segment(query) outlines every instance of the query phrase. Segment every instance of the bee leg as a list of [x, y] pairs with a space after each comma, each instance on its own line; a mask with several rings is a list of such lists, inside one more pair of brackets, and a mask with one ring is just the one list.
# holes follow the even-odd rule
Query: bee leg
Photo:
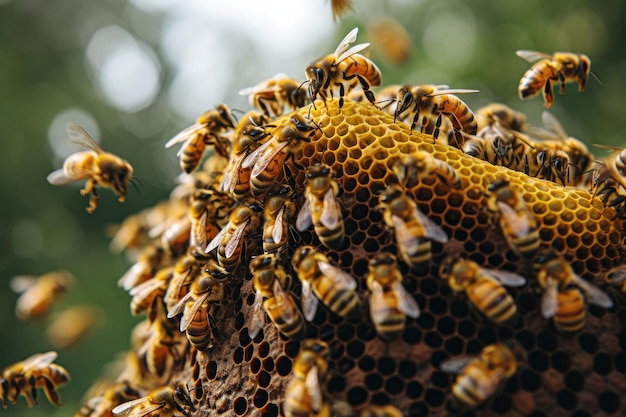
[[80, 194], [83, 196], [87, 195], [87, 194], [91, 193], [94, 188], [96, 184], [96, 181], [93, 179], [89, 179], [86, 183], [84, 188], [80, 190]]
[[376, 104], [376, 102], [375, 97], [373, 93], [370, 89], [370, 86], [368, 82], [360, 75], [356, 74], [356, 76], [363, 90], [363, 92], [366, 97], [371, 104], [378, 109], [380, 109]]
[[61, 407], [63, 405], [60, 401], [60, 396], [56, 390], [54, 385], [50, 379], [44, 376], [40, 377], [43, 379], [45, 384], [43, 387], [46, 395], [48, 399], [53, 405]]
[[92, 186], [91, 191], [91, 195], [89, 205], [90, 206], [86, 209], [88, 213], [92, 214], [96, 210], [99, 196], [96, 188]]
[[558, 78], [560, 82], [561, 86], [559, 92], [560, 94], [564, 94], [565, 88], [565, 78], [561, 71], [558, 74]]
[[553, 94], [551, 80], [547, 78], [543, 91], [542, 91], [544, 99], [544, 107], [546, 108], [550, 108], [553, 102]]

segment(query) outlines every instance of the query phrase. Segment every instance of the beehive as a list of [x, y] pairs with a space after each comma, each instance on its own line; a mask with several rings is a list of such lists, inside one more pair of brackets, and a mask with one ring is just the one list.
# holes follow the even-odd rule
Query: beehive
[[[328, 400], [345, 400], [356, 414], [368, 404], [393, 404], [409, 416], [439, 416], [459, 414], [459, 406], [449, 395], [454, 376], [441, 371], [440, 364], [448, 358], [478, 353], [483, 346], [500, 341], [516, 344], [524, 354], [515, 376], [508, 380], [503, 389], [476, 410], [463, 410], [467, 415], [562, 416], [618, 415], [626, 406], [621, 398], [626, 392], [623, 316], [622, 303], [610, 311], [590, 306], [584, 329], [576, 334], [562, 335], [540, 313], [541, 290], [535, 281], [531, 260], [522, 259], [508, 247], [492, 211], [487, 210], [488, 185], [502, 175], [523, 193], [524, 200], [539, 222], [541, 245], [565, 257], [580, 276], [602, 286], [605, 271], [623, 263], [624, 225], [598, 199], [592, 200], [589, 192], [537, 179], [467, 156], [456, 148], [436, 143], [432, 137], [413, 132], [370, 104], [346, 101], [340, 110], [336, 99], [297, 111], [318, 126], [309, 143], [305, 143], [286, 164], [296, 180], [279, 176], [276, 181], [294, 185], [297, 207], [302, 205], [306, 168], [321, 162], [331, 166], [338, 184], [346, 237], [339, 251], [323, 247], [312, 229], [301, 232], [290, 231], [289, 246], [282, 263], [292, 277], [290, 290], [298, 301], [301, 288], [289, 260], [299, 245], [313, 245], [357, 280], [361, 307], [360, 321], [348, 321], [320, 306], [313, 321], [306, 325], [306, 339], [320, 339], [330, 344], [329, 373], [324, 388]], [[260, 235], [251, 231], [245, 236], [246, 246], [238, 279], [234, 279], [228, 300], [209, 309], [220, 333], [214, 345], [201, 352], [186, 348], [184, 356], [175, 361], [170, 381], [181, 381], [192, 389], [198, 411], [192, 415], [282, 416], [282, 403], [301, 341], [287, 339], [267, 319], [262, 331], [251, 341], [248, 332], [254, 295], [248, 264], [252, 256], [262, 253]], [[401, 338], [390, 343], [378, 336], [369, 318], [365, 280], [370, 257], [381, 252], [399, 253], [392, 231], [385, 225], [378, 195], [397, 180], [392, 168], [402, 155], [409, 155], [419, 150], [449, 163], [462, 177], [462, 188], [453, 189], [434, 177], [426, 177], [405, 193], [417, 202], [419, 209], [443, 229], [450, 239], [446, 244], [432, 243], [432, 261], [423, 267], [412, 268], [400, 261], [404, 286], [420, 305], [421, 315], [416, 319], [408, 319]], [[519, 309], [514, 321], [505, 325], [494, 325], [472, 309], [464, 295], [454, 295], [438, 274], [440, 264], [447, 255], [466, 256], [486, 268], [516, 271], [528, 278], [528, 285], [511, 291]], [[166, 264], [173, 265], [184, 255], [187, 242], [184, 237]], [[128, 383], [143, 396], [153, 387], [145, 379]], [[279, 125], [292, 115], [288, 114], [273, 123]], [[178, 318], [170, 320], [176, 329]]]

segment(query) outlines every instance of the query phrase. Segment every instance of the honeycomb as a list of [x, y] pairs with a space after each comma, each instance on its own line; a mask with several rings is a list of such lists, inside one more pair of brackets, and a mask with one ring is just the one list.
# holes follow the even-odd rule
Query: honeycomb
[[[624, 263], [624, 223], [599, 201], [583, 190], [535, 178], [470, 157], [458, 149], [434, 142], [433, 137], [414, 132], [370, 104], [346, 100], [340, 110], [337, 99], [295, 111], [317, 126], [309, 142], [303, 142], [284, 163], [291, 175], [280, 175], [274, 188], [290, 184], [297, 207], [303, 206], [307, 167], [322, 163], [330, 167], [338, 184], [345, 236], [340, 247], [330, 249], [321, 244], [312, 227], [299, 233], [290, 229], [288, 243], [279, 257], [290, 280], [285, 289], [301, 305], [302, 287], [290, 262], [296, 248], [310, 244], [356, 280], [361, 314], [357, 320], [341, 318], [321, 304], [313, 320], [306, 323], [304, 340], [321, 340], [329, 345], [328, 370], [322, 386], [325, 400], [346, 402], [352, 410], [335, 415], [358, 414], [369, 405], [392, 405], [408, 416], [480, 415], [485, 416], [564, 416], [619, 415], [626, 407], [621, 398], [626, 392], [626, 332], [623, 327], [624, 304], [618, 295], [616, 307], [608, 310], [590, 305], [583, 330], [573, 334], [561, 334], [540, 312], [542, 291], [535, 279], [532, 259], [522, 258], [508, 246], [493, 212], [487, 209], [488, 185], [504, 176], [520, 193], [539, 224], [541, 247], [564, 257], [578, 275], [602, 287], [605, 271]], [[214, 341], [202, 352], [190, 346], [178, 333], [178, 318], [165, 318], [165, 309], [152, 306], [148, 323], [169, 323], [171, 337], [185, 346], [171, 351], [169, 383], [183, 382], [190, 390], [197, 410], [190, 415], [282, 416], [283, 402], [303, 340], [284, 337], [266, 316], [262, 330], [251, 340], [249, 333], [256, 295], [248, 263], [262, 252], [262, 234], [247, 230], [239, 268], [233, 273], [223, 300], [210, 304], [208, 311], [214, 321]], [[419, 210], [445, 231], [450, 241], [443, 243], [433, 242], [430, 263], [414, 266], [398, 261], [405, 288], [417, 302], [422, 313], [415, 319], [407, 317], [403, 333], [391, 342], [379, 337], [369, 317], [366, 278], [369, 260], [383, 251], [399, 255], [393, 231], [385, 225], [378, 195], [398, 181], [393, 168], [400, 159], [421, 150], [447, 163], [461, 175], [461, 188], [450, 187], [435, 176], [425, 176], [405, 192], [417, 203]], [[454, 294], [439, 274], [440, 263], [449, 255], [465, 257], [488, 269], [514, 271], [528, 278], [527, 286], [506, 289], [512, 294], [519, 310], [511, 322], [494, 325], [472, 307], [464, 294]], [[521, 353], [516, 373], [493, 396], [473, 410], [461, 407], [450, 395], [455, 376], [440, 369], [447, 359], [477, 354], [485, 346], [499, 341], [515, 345]], [[145, 396], [165, 381], [146, 377], [146, 359], [139, 359], [139, 371], [120, 376], [138, 396]], [[186, 256], [189, 232], [177, 237], [158, 267], [166, 271]], [[194, 187], [203, 188], [218, 181], [213, 173], [204, 181], [197, 181]], [[280, 127], [294, 116], [288, 113], [272, 123]], [[163, 285], [149, 300], [162, 303]], [[171, 272], [163, 283], [170, 285]], [[247, 199], [232, 206], [250, 203]], [[224, 227], [223, 215], [218, 222]]]

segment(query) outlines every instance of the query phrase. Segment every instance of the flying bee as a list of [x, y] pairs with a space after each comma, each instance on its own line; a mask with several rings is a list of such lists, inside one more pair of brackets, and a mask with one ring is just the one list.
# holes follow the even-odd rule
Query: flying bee
[[253, 277], [253, 283], [256, 293], [252, 308], [253, 312], [248, 331], [251, 338], [255, 337], [262, 328], [264, 323], [264, 310], [279, 331], [284, 335], [290, 338], [302, 338], [305, 328], [302, 316], [291, 295], [285, 291], [288, 278], [282, 266], [278, 262], [275, 254], [263, 254], [252, 259], [249, 266]]
[[294, 376], [288, 385], [285, 391], [285, 396], [283, 404], [283, 410], [285, 417], [297, 417], [315, 415], [330, 415], [323, 412], [323, 410], [327, 410], [328, 404], [325, 400], [322, 385], [325, 382], [328, 371], [328, 364], [329, 348], [327, 344], [320, 340], [305, 340], [302, 345], [298, 354], [294, 362], [293, 373]]
[[334, 22], [335, 21], [339, 20], [344, 13], [350, 10], [353, 10], [352, 1], [350, 0], [330, 0], [333, 18]]
[[340, 43], [334, 53], [323, 57], [308, 66], [304, 72], [309, 83], [308, 92], [313, 102], [318, 94], [325, 102], [328, 96], [334, 97], [334, 90], [338, 88], [339, 96], [339, 108], [343, 107], [344, 96], [359, 84], [368, 101], [375, 106], [375, 97], [369, 87], [382, 85], [382, 74], [373, 62], [358, 52], [368, 47], [370, 43], [365, 43], [349, 47], [356, 39], [359, 28], [354, 28]]
[[286, 168], [285, 162], [288, 158], [292, 158], [301, 147], [304, 142], [309, 142], [319, 129], [315, 123], [298, 114], [293, 114], [284, 125], [279, 126], [274, 129], [270, 138], [247, 156], [243, 161], [241, 167], [246, 168], [253, 166], [250, 176], [250, 190], [255, 197], [259, 198], [265, 195], [279, 178]]
[[170, 386], [163, 386], [150, 391], [147, 396], [137, 399], [125, 402], [113, 408], [112, 413], [115, 415], [127, 415], [130, 417], [146, 417], [150, 416], [171, 417], [179, 413], [185, 416], [190, 416], [192, 411], [196, 411], [191, 398], [185, 385], [181, 382], [177, 382]]
[[492, 397], [507, 379], [514, 375], [517, 370], [517, 359], [513, 351], [503, 343], [485, 346], [478, 356], [467, 356], [443, 362], [441, 368], [446, 372], [458, 374], [452, 387], [452, 394], [455, 399], [472, 408], [477, 406]]
[[378, 334], [386, 340], [396, 340], [404, 330], [406, 316], [417, 318], [421, 312], [415, 300], [404, 288], [402, 284], [402, 275], [397, 266], [395, 255], [387, 253], [380, 253], [369, 260], [369, 269], [366, 279], [367, 286], [370, 291], [370, 297], [369, 302], [371, 319]]
[[586, 310], [584, 294], [590, 303], [605, 308], [613, 307], [613, 302], [609, 296], [594, 285], [575, 274], [570, 264], [561, 257], [553, 254], [541, 254], [536, 261], [537, 280], [544, 292], [541, 302], [541, 311], [544, 318], [554, 318], [555, 327], [562, 332], [575, 332], [583, 328], [585, 322]]
[[285, 251], [288, 247], [290, 224], [291, 219], [295, 216], [296, 208], [293, 189], [289, 186], [284, 186], [277, 193], [266, 198], [264, 209], [263, 238], [263, 249], [264, 253], [275, 253], [279, 254]]
[[356, 291], [357, 283], [351, 275], [332, 265], [327, 257], [313, 247], [307, 245], [298, 248], [292, 258], [292, 264], [302, 284], [302, 307], [304, 315], [307, 321], [312, 321], [315, 316], [319, 300], [333, 312], [342, 317], [350, 319], [359, 316], [360, 302], [359, 297]]
[[517, 310], [514, 300], [504, 288], [503, 285], [514, 287], [522, 286], [527, 282], [524, 277], [513, 272], [481, 268], [478, 264], [470, 260], [460, 258], [455, 260], [449, 257], [443, 263], [439, 272], [441, 278], [446, 279], [450, 288], [456, 293], [464, 291], [472, 304], [489, 319], [495, 323], [504, 323], [514, 316]]
[[138, 315], [147, 311], [151, 321], [156, 313], [155, 307], [163, 298], [170, 282], [174, 274], [174, 267], [170, 266], [161, 269], [156, 273], [154, 277], [145, 281], [129, 290], [129, 294], [132, 298], [130, 303], [131, 315]]
[[385, 61], [394, 65], [398, 66], [406, 62], [409, 58], [413, 47], [411, 38], [405, 27], [396, 20], [389, 17], [383, 17], [375, 20], [369, 24], [368, 31], [371, 39], [376, 39], [375, 50]]
[[590, 60], [586, 55], [563, 52], [557, 52], [552, 55], [535, 51], [525, 50], [517, 50], [516, 55], [531, 63], [538, 61], [529, 69], [523, 74], [518, 87], [518, 91], [520, 99], [524, 99], [533, 97], [541, 91], [544, 99], [544, 108], [550, 108], [554, 99], [552, 87], [552, 82], [561, 82], [560, 94], [564, 94], [565, 84], [569, 82], [576, 82], [578, 85], [578, 91], [583, 91], [590, 74], [596, 75], [590, 69], [591, 64]]
[[192, 194], [189, 212], [191, 223], [191, 232], [189, 242], [190, 247], [198, 251], [203, 251], [206, 247], [208, 242], [216, 236], [220, 231], [217, 222], [228, 218], [228, 214], [233, 204], [232, 198], [228, 195], [222, 192], [211, 189], [198, 189]]
[[[437, 117], [437, 124], [441, 124], [440, 120], [444, 117], [449, 119], [456, 130], [472, 135], [477, 133], [477, 123], [474, 115], [470, 108], [454, 94], [475, 93], [479, 90], [459, 89], [450, 89], [446, 86], [436, 85], [405, 85], [398, 90], [396, 111], [394, 119], [411, 121], [411, 129], [423, 133], [423, 115], [433, 115]], [[456, 135], [458, 147], [464, 141]]]
[[301, 88], [302, 83], [284, 74], [277, 74], [272, 78], [261, 82], [255, 86], [240, 90], [239, 94], [245, 96], [249, 96], [249, 103], [263, 112], [267, 117], [278, 117], [282, 115], [285, 107], [292, 111], [305, 106], [307, 103], [307, 94], [305, 89]]
[[94, 330], [102, 324], [104, 316], [102, 310], [94, 306], [82, 305], [78, 305], [69, 308], [60, 313], [48, 326], [46, 332], [49, 341], [52, 346], [58, 349], [64, 349], [75, 345], [84, 340], [88, 333]]
[[393, 165], [393, 170], [399, 182], [407, 188], [414, 188], [424, 177], [434, 176], [448, 187], [458, 189], [462, 187], [461, 177], [454, 167], [442, 160], [438, 159], [426, 152], [418, 150], [409, 154], [403, 154], [398, 162]]
[[511, 249], [521, 255], [528, 257], [532, 256], [540, 247], [541, 241], [538, 224], [536, 219], [532, 212], [528, 209], [520, 192], [516, 191], [504, 177], [500, 177], [493, 182], [488, 186], [488, 191], [490, 195], [487, 203], [490, 210], [499, 214], [499, 222], [501, 231]]
[[98, 185], [112, 189], [118, 196], [119, 202], [124, 202], [128, 190], [128, 186], [133, 178], [133, 168], [128, 162], [113, 154], [104, 151], [89, 134], [80, 126], [70, 123], [67, 127], [67, 132], [70, 139], [70, 144], [79, 149], [84, 149], [71, 155], [64, 161], [63, 168], [54, 171], [48, 175], [47, 180], [51, 185], [63, 185], [77, 181], [87, 179], [85, 187], [80, 190], [81, 195], [91, 194], [89, 206], [86, 212], [93, 213], [97, 207], [98, 197], [97, 189]]
[[389, 187], [380, 195], [379, 202], [383, 212], [383, 217], [387, 226], [393, 229], [399, 250], [405, 262], [413, 266], [427, 263], [431, 256], [431, 240], [444, 244], [449, 240], [444, 230], [431, 220], [418, 209], [417, 205], [403, 190], [397, 183]]
[[4, 369], [0, 377], [0, 400], [4, 408], [7, 408], [7, 400], [15, 404], [19, 395], [23, 395], [27, 402], [29, 408], [38, 403], [37, 400], [37, 388], [42, 387], [50, 403], [56, 406], [62, 406], [59, 395], [56, 388], [66, 383], [70, 380], [70, 374], [62, 367], [52, 362], [58, 357], [56, 351], [48, 351], [50, 352], [32, 355], [24, 360], [11, 365]]
[[247, 205], [243, 204], [234, 208], [230, 216], [229, 222], [209, 243], [204, 253], [208, 253], [217, 248], [217, 259], [220, 266], [230, 272], [234, 271], [239, 264], [245, 242], [244, 238], [247, 232], [258, 230], [261, 223], [261, 213], [263, 208], [254, 203]]
[[195, 170], [198, 166], [204, 155], [207, 145], [213, 145], [216, 153], [225, 158], [229, 157], [231, 145], [227, 138], [222, 135], [223, 132], [230, 129], [234, 129], [233, 117], [230, 111], [226, 105], [220, 104], [214, 109], [203, 113], [196, 121], [196, 123], [184, 129], [168, 141], [165, 145], [167, 149], [178, 143], [183, 143], [177, 155], [180, 159], [180, 165], [183, 172], [189, 173]]
[[153, 243], [146, 246], [141, 252], [136, 262], [122, 275], [117, 284], [122, 288], [127, 291], [139, 284], [153, 277], [166, 257], [165, 251], [163, 249], [158, 243]]
[[12, 290], [20, 295], [16, 303], [15, 313], [18, 319], [26, 321], [42, 317], [48, 313], [56, 301], [74, 285], [75, 279], [72, 274], [67, 271], [61, 270], [44, 274], [39, 277], [23, 275], [13, 277], [10, 282], [10, 286]]
[[306, 230], [312, 223], [315, 231], [322, 244], [327, 247], [333, 249], [338, 249], [343, 241], [344, 237], [344, 225], [342, 215], [341, 206], [336, 198], [339, 193], [339, 186], [337, 181], [333, 177], [333, 173], [330, 167], [324, 164], [318, 164], [310, 167], [307, 172], [306, 177], [307, 181], [304, 194], [305, 200], [298, 214], [296, 221], [296, 227], [298, 231]]

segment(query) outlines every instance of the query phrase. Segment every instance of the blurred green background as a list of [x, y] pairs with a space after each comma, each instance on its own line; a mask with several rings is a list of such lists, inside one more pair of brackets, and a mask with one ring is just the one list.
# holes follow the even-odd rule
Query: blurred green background
[[[331, 52], [351, 27], [360, 26], [358, 42], [372, 41], [371, 55], [384, 74], [384, 83], [433, 83], [482, 90], [462, 98], [472, 109], [498, 100], [527, 113], [530, 123], [540, 125], [541, 98], [521, 102], [517, 97], [517, 83], [530, 65], [513, 54], [518, 49], [587, 53], [603, 85], [590, 78], [585, 93], [576, 93], [576, 86], [569, 84], [563, 97], [557, 94], [552, 111], [570, 134], [590, 144], [626, 145], [621, 132], [626, 93], [625, 4], [624, 0], [495, 1], [479, 0], [383, 1], [354, 1], [354, 10], [334, 24], [328, 0], [238, 1], [112, 0], [94, 3], [77, 0], [0, 0], [0, 179], [0, 368], [51, 347], [44, 333], [49, 320], [28, 323], [18, 322], [13, 312], [17, 296], [7, 286], [11, 277], [18, 274], [39, 274], [65, 267], [78, 278], [78, 285], [55, 306], [55, 313], [75, 304], [91, 303], [103, 308], [105, 320], [81, 345], [59, 352], [58, 362], [72, 373], [73, 382], [60, 390], [66, 408], [56, 409], [43, 400], [40, 407], [28, 411], [23, 400], [9, 408], [10, 416], [71, 415], [80, 407], [82, 394], [103, 370], [103, 366], [128, 346], [130, 329], [140, 318], [130, 317], [127, 294], [115, 285], [130, 263], [123, 255], [110, 253], [107, 230], [122, 219], [167, 197], [179, 172], [175, 149], [165, 150], [162, 145], [204, 111], [222, 102], [245, 111], [249, 104], [236, 92], [280, 72], [302, 79], [304, 68], [316, 57]], [[131, 188], [125, 204], [120, 204], [110, 190], [102, 190], [99, 207], [93, 216], [84, 212], [89, 200], [78, 195], [79, 186], [52, 187], [46, 181], [46, 174], [59, 167], [69, 152], [64, 126], [69, 120], [81, 124], [99, 140], [104, 148], [131, 161], [142, 184], [140, 193]], [[412, 41], [410, 60], [399, 66], [379, 56], [377, 40], [367, 31], [374, 18], [390, 16], [406, 28]], [[596, 156], [606, 152], [595, 148]]]

